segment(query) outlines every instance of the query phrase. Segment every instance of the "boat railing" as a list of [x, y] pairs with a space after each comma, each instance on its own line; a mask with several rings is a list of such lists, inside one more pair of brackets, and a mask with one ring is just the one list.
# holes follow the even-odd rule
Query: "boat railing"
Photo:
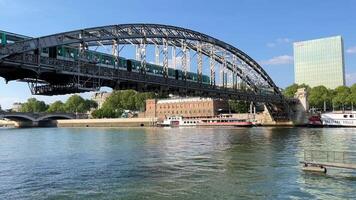
[[352, 151], [335, 151], [317, 150], [305, 150], [304, 153], [304, 162], [317, 162], [330, 163], [349, 164], [356, 164], [356, 152]]

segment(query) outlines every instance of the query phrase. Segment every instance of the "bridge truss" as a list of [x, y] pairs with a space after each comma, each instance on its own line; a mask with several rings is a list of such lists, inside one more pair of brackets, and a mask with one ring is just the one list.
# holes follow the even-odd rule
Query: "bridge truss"
[[[0, 74], [7, 80], [21, 80], [29, 83], [31, 90], [34, 94], [50, 95], [89, 91], [96, 90], [105, 85], [116, 89], [133, 88], [144, 91], [151, 90], [158, 90], [152, 85], [159, 85], [159, 91], [163, 90], [191, 95], [200, 95], [232, 98], [249, 101], [279, 104], [284, 104], [284, 100], [278, 88], [262, 67], [244, 52], [233, 46], [222, 41], [202, 33], [179, 27], [155, 24], [122, 24], [90, 28], [67, 32], [36, 38], [25, 38], [10, 44], [6, 44], [0, 47]], [[127, 46], [135, 47], [136, 59], [140, 61], [140, 69], [138, 74], [120, 70], [118, 62], [123, 51]], [[76, 60], [61, 60], [54, 58], [41, 56], [42, 49], [59, 46], [67, 46], [78, 49], [79, 55]], [[116, 62], [112, 68], [98, 66], [96, 60], [88, 58], [85, 54], [86, 50], [97, 50], [99, 49], [111, 49], [110, 54], [115, 57]], [[161, 77], [149, 75], [146, 68], [149, 62], [147, 50], [154, 47], [154, 57], [156, 64], [163, 66], [163, 72]], [[172, 80], [168, 75], [168, 68], [179, 68], [184, 73], [182, 81]], [[196, 64], [195, 71], [198, 77], [197, 82], [188, 82], [186, 78], [191, 69], [192, 62]], [[210, 78], [210, 84], [202, 84], [204, 71]], [[242, 91], [240, 85], [245, 85], [249, 88]]]

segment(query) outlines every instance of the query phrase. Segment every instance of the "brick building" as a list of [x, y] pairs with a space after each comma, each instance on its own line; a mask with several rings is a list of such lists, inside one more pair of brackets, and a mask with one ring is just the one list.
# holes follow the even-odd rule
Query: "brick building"
[[207, 98], [180, 98], [178, 99], [168, 99], [160, 100], [152, 99], [146, 100], [146, 108], [145, 117], [158, 117], [159, 119], [163, 119], [168, 116], [172, 116], [174, 115], [178, 116], [191, 117], [200, 117], [213, 116], [219, 114], [219, 111], [228, 111], [228, 103], [223, 100]]

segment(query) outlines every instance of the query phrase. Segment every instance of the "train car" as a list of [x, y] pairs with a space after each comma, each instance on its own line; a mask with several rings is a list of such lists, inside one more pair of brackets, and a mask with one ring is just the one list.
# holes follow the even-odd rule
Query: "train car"
[[[87, 50], [83, 51], [85, 61], [96, 63], [95, 64], [102, 67], [113, 68], [118, 65], [119, 69], [126, 70], [130, 72], [132, 71], [137, 72], [141, 72], [141, 61], [136, 60], [132, 59], [126, 59], [122, 57], [119, 57], [119, 62], [115, 61], [115, 57], [109, 54]], [[77, 49], [66, 46], [60, 46], [56, 47], [46, 48], [42, 50], [41, 55], [47, 57], [51, 57], [63, 60], [74, 61], [78, 60], [79, 56], [79, 50]], [[149, 74], [159, 76], [163, 76], [163, 66], [147, 63], [146, 66], [146, 73]], [[168, 77], [173, 78], [177, 80], [184, 80], [184, 71], [176, 69], [168, 68]], [[186, 76], [187, 81], [198, 82], [198, 73], [188, 72], [187, 71]], [[202, 84], [210, 84], [210, 77], [206, 75], [202, 75]]]
[[1, 45], [6, 45], [7, 43], [7, 38], [6, 33], [2, 32], [1, 35], [1, 39], [0, 37], [1, 41]]
[[124, 57], [119, 57], [119, 60], [118, 65], [120, 69], [124, 69], [127, 70], [127, 59], [123, 58]]
[[210, 84], [210, 77], [206, 75], [202, 75], [202, 83], [206, 84]]
[[78, 58], [78, 54], [79, 50], [77, 49], [66, 46], [60, 46], [58, 47], [57, 48], [57, 58], [63, 60], [72, 61], [76, 61]]

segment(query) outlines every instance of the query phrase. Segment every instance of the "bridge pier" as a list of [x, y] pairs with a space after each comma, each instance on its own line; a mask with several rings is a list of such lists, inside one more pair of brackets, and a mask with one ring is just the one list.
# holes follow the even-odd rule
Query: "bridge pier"
[[44, 127], [56, 127], [57, 125], [56, 120], [48, 120], [46, 121], [15, 121], [14, 123], [16, 128], [27, 128]]

